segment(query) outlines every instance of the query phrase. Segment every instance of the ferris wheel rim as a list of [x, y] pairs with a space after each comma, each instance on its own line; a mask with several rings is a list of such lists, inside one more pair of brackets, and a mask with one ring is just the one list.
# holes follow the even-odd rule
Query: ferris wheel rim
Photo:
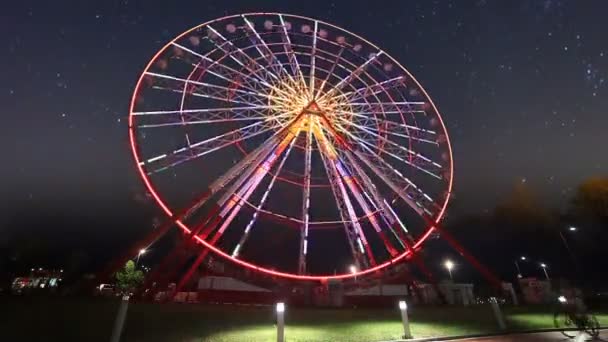
[[[157, 59], [164, 52], [175, 42], [196, 30], [214, 23], [243, 16], [257, 16], [262, 15], [291, 17], [320, 23], [346, 33], [358, 39], [379, 51], [384, 51], [373, 43], [355, 33], [330, 23], [310, 17], [273, 12], [250, 12], [230, 15], [214, 19], [195, 26], [184, 31], [169, 41], [152, 56], [137, 80], [129, 107], [129, 136], [131, 151], [138, 171], [148, 191], [166, 215], [172, 219], [176, 225], [186, 232], [191, 232], [190, 228], [178, 218], [174, 218], [175, 213], [166, 203], [159, 193], [143, 167], [136, 135], [137, 128], [134, 124], [134, 113], [137, 97], [146, 73]], [[266, 274], [290, 279], [305, 280], [347, 279], [368, 274], [388, 267], [408, 258], [412, 254], [409, 249], [380, 264], [352, 273], [344, 273], [329, 275], [305, 275], [279, 271], [259, 266], [254, 263], [233, 257], [221, 249], [200, 238], [195, 236], [197, 242], [220, 256], [232, 262]], [[446, 194], [438, 214], [430, 221], [422, 235], [417, 238], [416, 243], [412, 246], [413, 250], [418, 249], [436, 229], [436, 225], [440, 222], [444, 215], [451, 196], [453, 184], [453, 153], [447, 129], [440, 112], [432, 99], [428, 94], [426, 90], [407, 68], [389, 54], [383, 54], [401, 69], [423, 94], [435, 113], [445, 137], [445, 141], [448, 153], [449, 171]]]

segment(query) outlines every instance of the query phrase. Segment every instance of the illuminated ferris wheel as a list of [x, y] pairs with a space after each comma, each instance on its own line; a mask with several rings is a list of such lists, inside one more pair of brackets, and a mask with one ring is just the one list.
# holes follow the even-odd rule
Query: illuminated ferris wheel
[[317, 279], [346, 278], [376, 271], [406, 259], [429, 237], [444, 214], [452, 187], [452, 154], [447, 132], [437, 108], [421, 85], [403, 66], [384, 51], [358, 35], [328, 23], [305, 17], [275, 13], [252, 13], [225, 17], [210, 21], [182, 33], [163, 47], [149, 62], [136, 85], [130, 108], [129, 125], [130, 141], [137, 168], [149, 192], [165, 213], [198, 243], [198, 263], [211, 252], [258, 272], [294, 279]]

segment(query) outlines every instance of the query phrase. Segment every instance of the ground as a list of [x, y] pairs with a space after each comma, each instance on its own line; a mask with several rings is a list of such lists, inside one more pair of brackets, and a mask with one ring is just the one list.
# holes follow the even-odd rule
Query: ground
[[[459, 342], [463, 341], [470, 342], [564, 342], [569, 341], [576, 342], [576, 340], [572, 340], [566, 339], [561, 333], [557, 332], [542, 332], [544, 333], [520, 334], [515, 334], [503, 336], [497, 336], [474, 338], [470, 338], [459, 340], [453, 340], [453, 342]], [[608, 338], [608, 330], [604, 330], [600, 332], [600, 341], [606, 341]], [[589, 336], [585, 336], [586, 338]]]
[[[243, 306], [176, 304], [140, 304], [129, 305], [123, 341], [272, 341], [276, 340], [274, 308], [269, 306]], [[118, 301], [103, 300], [26, 297], [18, 298], [3, 298], [0, 307], [0, 340], [47, 341], [108, 341], [118, 306]], [[369, 310], [357, 309], [332, 310], [316, 309], [298, 309], [287, 306], [286, 317], [286, 341], [373, 341], [397, 339], [401, 337], [402, 331], [398, 309]], [[426, 337], [491, 332], [497, 329], [489, 306], [465, 307], [413, 307], [410, 311], [412, 333], [416, 337]], [[552, 327], [552, 315], [547, 308], [505, 308], [509, 328], [515, 330], [525, 330]], [[601, 325], [608, 325], [608, 314], [598, 314]]]

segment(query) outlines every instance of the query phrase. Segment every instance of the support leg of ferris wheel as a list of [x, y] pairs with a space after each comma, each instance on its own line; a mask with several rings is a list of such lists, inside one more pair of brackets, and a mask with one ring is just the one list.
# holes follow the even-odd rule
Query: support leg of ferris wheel
[[[170, 228], [174, 225], [176, 220], [181, 220], [190, 216], [208, 200], [211, 196], [219, 191], [228, 183], [233, 179], [244, 169], [251, 165], [256, 159], [261, 154], [266, 150], [266, 143], [250, 153], [244, 158], [236, 164], [226, 173], [212, 183], [204, 193], [190, 205], [178, 213], [167, 219], [159, 228], [152, 231], [143, 239], [139, 240], [122, 255], [109, 263], [107, 267], [98, 274], [98, 280], [106, 282], [109, 278], [129, 260], [138, 254], [141, 249], [147, 248], [153, 244], [168, 232]], [[155, 274], [154, 270], [151, 275]]]
[[239, 241], [235, 247], [232, 253], [232, 257], [238, 257], [240, 251], [245, 244], [248, 238], [252, 228], [255, 223], [262, 208], [264, 206], [269, 194], [273, 187], [291, 151], [294, 145], [295, 145], [296, 139], [293, 139], [289, 147], [285, 153], [277, 169], [274, 173], [272, 178], [261, 199], [257, 206], [254, 210], [252, 217], [249, 222], [245, 228], [244, 232]]
[[[164, 258], [167, 260], [174, 260], [173, 271], [165, 278], [169, 280], [174, 278], [177, 271], [183, 267], [191, 253], [186, 253], [186, 258], [177, 259], [172, 257], [172, 253], [176, 255], [180, 253], [180, 248], [186, 248], [190, 249], [197, 245], [192, 237], [201, 234], [206, 236], [215, 228], [222, 218], [220, 211], [226, 202], [237, 190], [251, 175], [258, 167], [276, 145], [276, 135], [274, 135], [261, 146], [249, 154], [245, 158], [247, 166], [238, 170], [242, 174], [230, 187], [210, 211], [192, 231], [188, 234], [183, 243], [175, 247], [173, 251]], [[208, 232], [201, 233], [204, 228]], [[160, 272], [154, 272], [155, 276]]]
[[[395, 184], [374, 165], [364, 154], [352, 149], [347, 142], [345, 146], [348, 150], [352, 152], [358, 157], [371, 169], [397, 194], [427, 221], [427, 223], [435, 227], [436, 231], [460, 254], [476, 268], [492, 286], [498, 289], [501, 289], [501, 282], [488, 268], [483, 265], [458, 242], [451, 234], [446, 231], [438, 229], [437, 224], [427, 218], [423, 210], [414, 204], [412, 200], [408, 198], [406, 194], [402, 192], [400, 188]], [[423, 267], [420, 269], [433, 279], [432, 274], [423, 264], [419, 264]], [[331, 129], [330, 134], [339, 135], [334, 138], [339, 138], [340, 141], [345, 141], [335, 129]], [[424, 271], [426, 268], [427, 272]]]
[[[300, 122], [299, 118], [289, 125], [286, 135], [273, 152], [269, 155], [264, 163], [258, 168], [256, 173], [251, 178], [227, 203], [228, 207], [222, 211], [226, 213], [231, 210], [230, 214], [223, 222], [221, 227], [215, 234], [209, 243], [213, 245], [217, 242], [220, 237], [239, 211], [244, 203], [253, 192], [278, 158], [292, 142], [300, 132], [301, 126], [297, 128], [293, 125]], [[176, 287], [176, 293], [180, 291], [186, 283], [187, 284], [191, 277], [209, 253], [209, 249], [203, 249], [188, 270], [180, 279]]]
[[476, 268], [489, 283], [498, 291], [502, 291], [502, 283], [500, 279], [483, 264], [479, 261], [450, 233], [446, 230], [440, 228], [436, 224], [435, 229], [444, 240], [455, 250], [472, 265]]
[[363, 249], [359, 250], [357, 248], [357, 242], [361, 240], [358, 237], [358, 229], [354, 226], [354, 222], [350, 218], [348, 213], [346, 204], [341, 192], [341, 186], [337, 183], [341, 181], [336, 175], [333, 166], [329, 166], [328, 155], [327, 157], [328, 152], [322, 146], [317, 138], [317, 143], [319, 146], [321, 159], [329, 181], [333, 196], [336, 201], [341, 220], [343, 223], [346, 237], [350, 247], [352, 256], [357, 269], [362, 269], [362, 266], [369, 267], [364, 255], [365, 251]]
[[385, 231], [380, 226], [376, 218], [375, 213], [371, 210], [362, 194], [361, 189], [356, 184], [354, 178], [345, 171], [342, 162], [338, 159], [336, 162], [336, 168], [340, 174], [344, 182], [351, 191], [361, 208], [364, 212], [372, 226], [381, 239], [392, 258], [399, 254], [386, 235]]
[[[314, 130], [315, 137], [320, 148], [320, 154], [331, 185], [332, 191], [338, 203], [338, 207], [352, 251], [354, 260], [359, 268], [362, 264], [376, 266], [376, 261], [361, 227], [347, 192], [336, 167], [334, 161], [337, 157], [336, 151], [326, 138], [321, 130]], [[359, 252], [356, 251], [355, 242], [359, 248]]]
[[250, 165], [231, 186], [218, 201], [213, 211], [208, 214], [200, 223], [199, 230], [202, 230], [201, 237], [204, 239], [213, 231], [226, 214], [225, 212], [219, 212], [220, 210], [226, 203], [251, 176], [262, 165], [264, 160], [277, 146], [281, 145], [281, 139], [286, 139], [285, 135], [289, 135], [289, 129], [296, 123], [297, 119], [291, 121], [291, 123], [281, 129], [270, 138], [259, 148], [262, 152], [257, 155], [250, 164]]
[[[387, 217], [386, 221], [390, 225], [390, 229], [398, 232], [398, 238], [403, 243], [405, 250], [410, 250], [412, 254], [410, 258], [418, 267], [432, 285], [443, 303], [446, 302], [445, 297], [438, 287], [438, 283], [432, 272], [426, 266], [419, 252], [412, 247], [411, 240], [405, 226], [390, 206], [390, 204], [379, 195], [375, 186], [371, 181], [352, 156], [349, 151], [346, 151], [346, 157], [351, 163], [352, 168], [355, 170], [367, 190], [372, 193], [372, 196], [377, 204], [374, 206], [382, 206], [381, 216]], [[370, 200], [373, 205], [374, 201]]]
[[371, 194], [370, 202], [379, 210], [382, 217], [384, 218], [391, 230], [397, 237], [400, 242], [405, 245], [412, 241], [412, 239], [406, 227], [387, 201], [380, 195], [377, 188], [355, 159], [350, 151], [346, 151], [344, 154], [349, 163], [356, 174], [361, 181], [362, 185], [366, 192]]

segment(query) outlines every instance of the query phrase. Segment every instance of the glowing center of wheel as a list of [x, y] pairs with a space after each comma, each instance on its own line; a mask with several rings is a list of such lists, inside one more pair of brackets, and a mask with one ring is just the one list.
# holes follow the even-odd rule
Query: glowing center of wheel
[[[307, 116], [318, 116], [321, 120], [313, 120], [312, 124], [303, 126], [302, 131], [306, 132], [314, 127], [314, 123], [317, 122], [333, 127], [338, 120], [350, 120], [350, 113], [348, 98], [344, 93], [335, 91], [335, 94], [325, 91], [322, 94], [318, 89], [316, 95], [311, 91], [307, 85], [301, 82], [296, 82], [291, 79], [287, 79], [282, 81], [272, 88], [268, 103], [270, 109], [268, 115], [268, 120], [280, 123], [280, 127], [284, 127], [302, 115]], [[309, 119], [304, 118], [305, 122]], [[328, 86], [327, 90], [331, 90]]]

